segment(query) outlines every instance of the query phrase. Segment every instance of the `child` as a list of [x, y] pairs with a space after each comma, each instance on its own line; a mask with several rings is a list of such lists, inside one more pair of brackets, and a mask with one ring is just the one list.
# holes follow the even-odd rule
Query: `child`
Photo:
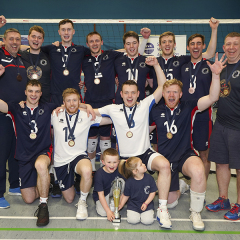
[[119, 168], [119, 172], [127, 179], [125, 185], [124, 193], [121, 199], [120, 198], [119, 211], [128, 200], [127, 211], [127, 221], [132, 224], [135, 224], [141, 222], [147, 225], [153, 223], [154, 219], [154, 205], [153, 200], [157, 191], [157, 187], [153, 177], [146, 173], [147, 169], [145, 165], [142, 162], [140, 158], [134, 157], [130, 157], [125, 161], [121, 161]]
[[103, 158], [102, 163], [105, 165], [96, 171], [94, 178], [94, 183], [93, 198], [96, 203], [96, 209], [97, 213], [101, 216], [107, 216], [108, 221], [113, 221], [115, 217], [113, 212], [110, 208], [110, 204], [114, 209], [114, 203], [109, 204], [109, 197], [112, 196], [112, 191], [111, 187], [112, 183], [116, 177], [119, 177], [121, 182], [124, 183], [124, 179], [123, 181], [122, 176], [118, 171], [118, 167], [119, 163], [120, 162], [118, 153], [116, 149], [110, 148], [106, 149], [103, 153]]

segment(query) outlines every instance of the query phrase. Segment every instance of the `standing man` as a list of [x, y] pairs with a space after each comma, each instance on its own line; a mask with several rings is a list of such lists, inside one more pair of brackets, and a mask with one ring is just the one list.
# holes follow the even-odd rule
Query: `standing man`
[[[18, 103], [7, 103], [0, 99], [0, 112], [7, 113], [14, 117], [14, 121], [17, 138], [16, 150], [16, 154], [15, 156], [18, 161], [19, 169], [19, 178], [21, 191], [23, 200], [27, 203], [31, 203], [40, 197], [40, 201], [36, 215], [38, 217], [37, 222], [37, 226], [46, 226], [49, 222], [49, 215], [47, 203], [50, 180], [48, 169], [50, 162], [51, 152], [52, 150], [50, 134], [50, 126], [51, 114], [56, 105], [52, 103], [39, 103], [39, 100], [42, 94], [41, 89], [41, 83], [37, 80], [30, 80], [27, 84], [25, 92], [26, 98], [26, 105], [22, 109]], [[0, 73], [4, 74], [4, 68], [0, 69]]]
[[63, 101], [65, 108], [65, 110], [57, 115], [55, 113], [52, 117], [52, 123], [54, 131], [54, 166], [60, 188], [61, 188], [64, 199], [69, 203], [73, 201], [75, 196], [74, 183], [74, 173], [80, 174], [81, 178], [80, 186], [81, 194], [79, 201], [77, 205], [78, 209], [75, 217], [80, 220], [85, 220], [88, 216], [86, 200], [92, 184], [92, 165], [86, 153], [88, 133], [91, 126], [98, 126], [102, 124], [111, 124], [111, 119], [98, 117], [94, 120], [91, 120], [92, 116], [88, 116], [85, 111], [79, 110], [80, 104], [80, 96], [77, 90], [72, 88], [68, 88], [63, 93]]
[[120, 157], [126, 159], [133, 156], [139, 157], [147, 167], [149, 171], [158, 171], [159, 173], [157, 183], [159, 194], [159, 207], [157, 213], [157, 219], [161, 227], [166, 228], [171, 228], [172, 226], [166, 204], [170, 185], [170, 164], [166, 158], [151, 149], [149, 138], [149, 113], [155, 102], [158, 103], [162, 95], [162, 87], [161, 87], [166, 80], [165, 76], [158, 63], [156, 57], [150, 57], [146, 59], [146, 63], [154, 67], [157, 75], [159, 86], [152, 95], [137, 103], [137, 100], [140, 95], [136, 81], [130, 80], [126, 81], [122, 86], [121, 96], [124, 103], [118, 105], [112, 104], [96, 110], [97, 115], [107, 116], [111, 118], [115, 127], [118, 144], [119, 153]]
[[227, 35], [224, 42], [223, 49], [227, 57], [227, 66], [221, 74], [221, 91], [218, 103], [218, 108], [216, 122], [215, 122], [211, 138], [211, 143], [209, 155], [209, 160], [216, 163], [216, 172], [219, 194], [219, 198], [214, 202], [205, 207], [210, 211], [216, 212], [222, 210], [227, 210], [231, 208], [229, 199], [228, 198], [228, 189], [231, 176], [230, 169], [236, 169], [237, 177], [237, 201], [230, 211], [228, 211], [223, 217], [229, 220], [240, 220], [240, 163], [239, 159], [240, 125], [240, 61], [240, 33], [232, 32]]
[[90, 55], [89, 49], [79, 45], [78, 46], [72, 43], [72, 39], [74, 34], [75, 34], [74, 25], [72, 21], [68, 19], [64, 19], [59, 22], [59, 28], [58, 32], [62, 40], [59, 46], [52, 45], [44, 46], [41, 48], [43, 52], [49, 54], [49, 58], [51, 63], [52, 72], [51, 89], [51, 102], [58, 104], [56, 105], [61, 105], [63, 101], [62, 96], [62, 92], [67, 88], [73, 88], [77, 89], [80, 94], [80, 88], [79, 88], [81, 68], [82, 63], [84, 55]]
[[[5, 47], [0, 48], [0, 66], [1, 70], [0, 75], [0, 98], [6, 102], [12, 102], [17, 103], [25, 99], [24, 91], [26, 86], [27, 80], [26, 71], [24, 65], [18, 52], [21, 44], [21, 36], [18, 30], [13, 28], [5, 30], [3, 40]], [[10, 184], [9, 195], [21, 195], [19, 185], [18, 168], [18, 164], [14, 158], [15, 150], [16, 138], [15, 138], [12, 120], [10, 115], [5, 113], [0, 113], [0, 150], [1, 154], [0, 161], [0, 208], [9, 208], [10, 205], [3, 196], [6, 190], [6, 163], [8, 159], [9, 175], [9, 180]], [[6, 21], [2, 16], [0, 20], [0, 26], [3, 26]]]
[[166, 103], [159, 104], [154, 107], [151, 113], [151, 117], [157, 128], [158, 138], [158, 151], [162, 153], [169, 161], [171, 165], [171, 184], [168, 199], [169, 207], [174, 208], [178, 203], [178, 198], [180, 197], [178, 172], [182, 172], [186, 176], [191, 177], [190, 200], [190, 209], [191, 213], [190, 218], [193, 223], [194, 230], [204, 230], [204, 223], [202, 222], [200, 212], [202, 211], [205, 197], [206, 185], [206, 180], [204, 166], [201, 160], [197, 156], [192, 147], [190, 139], [192, 128], [192, 120], [197, 112], [205, 110], [207, 108], [213, 103], [218, 100], [220, 89], [220, 73], [223, 67], [223, 57], [219, 62], [216, 56], [215, 64], [211, 65], [208, 63], [213, 73], [212, 86], [211, 84], [210, 94], [199, 99], [200, 100], [179, 101], [182, 95], [182, 84], [179, 80], [173, 79], [166, 82], [163, 86], [163, 96]]
[[27, 76], [30, 80], [33, 79], [39, 80], [42, 86], [42, 95], [40, 99], [40, 102], [50, 102], [51, 93], [50, 90], [50, 81], [51, 71], [50, 62], [47, 55], [43, 52], [41, 50], [42, 45], [44, 41], [44, 38], [45, 34], [43, 29], [41, 26], [37, 26], [35, 25], [29, 29], [28, 39], [30, 48], [24, 51], [20, 51], [21, 55], [21, 57], [26, 68], [27, 74]]
[[[183, 92], [182, 101], [198, 99], [209, 94], [209, 90], [211, 85], [212, 77], [212, 73], [206, 61], [203, 57], [202, 51], [205, 49], [205, 37], [200, 34], [194, 34], [189, 37], [187, 46], [187, 50], [189, 50], [191, 55], [191, 61], [183, 65], [181, 69], [181, 80], [183, 84], [182, 94]], [[209, 174], [210, 168], [210, 163], [208, 160], [208, 155], [210, 143], [210, 136], [212, 132], [212, 128], [213, 124], [212, 119], [212, 107], [210, 106], [209, 108], [196, 115], [193, 125], [193, 132], [191, 137], [191, 141], [193, 141], [193, 146], [199, 153], [199, 155], [203, 162], [205, 169], [205, 173], [207, 179]]]

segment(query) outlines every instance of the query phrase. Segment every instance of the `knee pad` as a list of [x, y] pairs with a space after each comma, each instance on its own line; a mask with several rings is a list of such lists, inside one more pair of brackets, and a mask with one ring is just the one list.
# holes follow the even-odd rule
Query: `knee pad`
[[200, 193], [195, 192], [190, 189], [190, 210], [196, 212], [201, 212], [202, 210], [204, 205], [205, 195], [206, 192]]
[[98, 140], [98, 138], [94, 139], [88, 139], [88, 144], [87, 151], [88, 153], [92, 153], [96, 151]]
[[102, 155], [103, 153], [106, 149], [111, 148], [111, 140], [100, 140], [100, 148]]

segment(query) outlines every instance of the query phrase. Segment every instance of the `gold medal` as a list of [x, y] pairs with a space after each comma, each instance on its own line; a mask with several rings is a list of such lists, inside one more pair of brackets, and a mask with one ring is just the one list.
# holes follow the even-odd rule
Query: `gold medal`
[[195, 89], [192, 87], [189, 88], [189, 93], [192, 94], [195, 92]]
[[21, 82], [22, 81], [22, 77], [18, 72], [17, 78], [16, 76], [17, 81]]
[[69, 70], [65, 69], [63, 72], [64, 77], [65, 76], [68, 76], [69, 74]]
[[69, 146], [72, 147], [76, 144], [75, 143], [74, 140], [70, 140], [68, 143]]
[[224, 95], [227, 96], [229, 95], [229, 90], [228, 89], [224, 89], [223, 92]]
[[129, 130], [126, 134], [126, 135], [128, 138], [132, 138], [133, 137], [133, 133], [130, 131]]
[[36, 68], [33, 66], [29, 66], [26, 71], [27, 73], [27, 77], [31, 80], [39, 80], [42, 76], [42, 70], [41, 68], [37, 66]]
[[30, 139], [34, 140], [35, 139], [36, 139], [37, 136], [36, 133], [32, 133], [29, 135]]
[[32, 76], [32, 79], [36, 79], [34, 80], [38, 79], [38, 76], [35, 72]]
[[97, 79], [94, 79], [94, 82], [97, 86], [100, 82], [100, 79], [99, 78], [95, 78]]
[[172, 139], [173, 136], [171, 132], [168, 132], [166, 135], [168, 139]]

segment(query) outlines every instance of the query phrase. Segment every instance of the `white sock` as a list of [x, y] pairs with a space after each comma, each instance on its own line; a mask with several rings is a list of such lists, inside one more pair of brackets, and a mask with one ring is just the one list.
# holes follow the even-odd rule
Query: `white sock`
[[92, 171], [96, 171], [95, 163], [96, 159], [96, 158], [95, 156], [92, 160], [91, 158], [92, 170]]
[[47, 203], [48, 199], [48, 198], [49, 197], [45, 198], [40, 197], [40, 204], [43, 203]]
[[159, 199], [159, 207], [162, 206], [166, 206], [167, 204], [167, 200]]
[[205, 195], [206, 192], [200, 193], [195, 192], [190, 189], [190, 211], [199, 212], [201, 212], [203, 208], [204, 203]]
[[90, 192], [84, 193], [81, 191], [80, 201], [81, 200], [86, 201], [87, 197], [89, 193]]

